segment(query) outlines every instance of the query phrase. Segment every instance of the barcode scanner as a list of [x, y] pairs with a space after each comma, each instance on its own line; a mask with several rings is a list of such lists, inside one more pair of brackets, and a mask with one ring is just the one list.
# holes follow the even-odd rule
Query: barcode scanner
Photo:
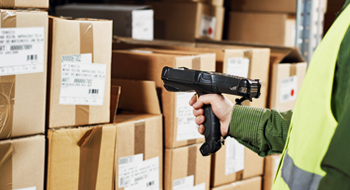
[[[259, 98], [261, 93], [260, 94], [261, 85], [260, 80], [256, 79], [256, 80], [215, 72], [208, 72], [196, 70], [192, 70], [184, 67], [177, 68], [163, 67], [161, 78], [163, 80], [165, 89], [171, 92], [182, 92], [195, 91], [199, 98], [199, 96], [207, 94], [222, 94], [222, 93], [240, 96], [241, 98], [236, 99], [236, 104], [241, 105], [242, 102], [246, 100], [252, 101], [252, 98]], [[220, 121], [214, 114], [210, 105], [206, 105], [203, 107], [204, 111], [205, 121], [203, 124], [205, 128], [204, 133], [205, 139], [205, 143], [201, 146], [200, 151], [203, 156], [208, 156], [218, 151], [224, 142], [224, 140], [227, 136], [221, 138]]]

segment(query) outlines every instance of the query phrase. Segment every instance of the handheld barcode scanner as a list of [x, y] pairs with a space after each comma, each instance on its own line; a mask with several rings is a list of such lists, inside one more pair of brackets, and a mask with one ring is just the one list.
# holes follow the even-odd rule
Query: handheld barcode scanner
[[[260, 80], [253, 80], [246, 78], [225, 74], [214, 72], [208, 72], [196, 70], [191, 70], [183, 67], [181, 68], [177, 68], [163, 67], [161, 79], [163, 80], [165, 89], [171, 92], [180, 92], [195, 91], [198, 97], [205, 94], [210, 94], [214, 93], [219, 94], [224, 93], [243, 97], [240, 99], [236, 99], [236, 104], [240, 105], [243, 101], [248, 100], [252, 101], [252, 98], [259, 98], [261, 85]], [[218, 118], [214, 114], [210, 105], [206, 105], [203, 107], [204, 111], [205, 121], [203, 125], [205, 126], [204, 137], [205, 135], [205, 142], [200, 149], [202, 155], [207, 156], [217, 152], [221, 147], [221, 143], [224, 143], [225, 137], [221, 139], [220, 123]]]

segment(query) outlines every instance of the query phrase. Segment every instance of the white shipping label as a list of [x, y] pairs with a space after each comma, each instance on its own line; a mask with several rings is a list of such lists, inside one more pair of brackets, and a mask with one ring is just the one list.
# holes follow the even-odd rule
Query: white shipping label
[[195, 93], [193, 92], [177, 92], [177, 100], [176, 115], [178, 119], [177, 133], [177, 137], [176, 139], [177, 141], [188, 140], [192, 139], [203, 138], [203, 137], [198, 131], [198, 126], [195, 122], [195, 117], [193, 114], [193, 109], [194, 108], [189, 105], [190, 98], [191, 99]]
[[205, 190], [206, 188], [206, 184], [204, 183], [200, 183], [202, 184], [197, 185], [192, 188], [192, 190]]
[[79, 54], [65, 55], [61, 56], [61, 63], [72, 63], [70, 62], [76, 63], [80, 63], [91, 64], [92, 62], [92, 54], [90, 53], [86, 53], [88, 54]]
[[244, 170], [244, 156], [245, 152], [244, 150], [244, 146], [238, 142], [238, 141], [233, 138], [227, 138], [225, 143], [226, 149], [225, 169], [225, 175], [229, 175], [235, 173], [239, 171]]
[[33, 27], [29, 28], [0, 28], [0, 76], [8, 75], [23, 74], [33, 73], [44, 72], [44, 64], [45, 40], [44, 27]]
[[105, 84], [106, 78], [106, 64], [93, 64], [83, 63], [65, 62], [61, 62], [61, 87], [59, 104], [64, 105], [91, 105], [102, 106], [104, 99]]
[[173, 181], [173, 190], [188, 190], [193, 188], [194, 184], [194, 175], [192, 175], [190, 176], [178, 179]]
[[199, 31], [201, 36], [205, 36], [210, 38], [214, 38], [215, 34], [216, 22], [216, 17], [209, 16], [205, 15], [202, 15], [201, 23], [200, 27], [200, 31]]
[[132, 11], [132, 37], [133, 39], [146, 40], [153, 40], [154, 36], [152, 35], [154, 34], [153, 29], [154, 21], [153, 17], [154, 13], [153, 10], [136, 10]]
[[118, 187], [120, 188], [128, 186], [132, 183], [132, 180], [135, 175], [136, 172], [137, 174], [137, 170], [138, 166], [137, 165], [143, 162], [143, 154], [139, 154], [135, 155], [127, 157], [119, 158], [118, 169]]
[[249, 60], [248, 58], [238, 57], [240, 58], [234, 57], [236, 58], [229, 58], [227, 64], [227, 74], [243, 77], [247, 78], [249, 73]]
[[30, 187], [26, 188], [14, 189], [15, 190], [36, 190], [38, 188], [34, 187]]
[[159, 190], [160, 186], [159, 183], [159, 157], [154, 157], [156, 158], [149, 159], [142, 162], [136, 165], [137, 170], [132, 171], [136, 171], [132, 177], [131, 175], [130, 182], [127, 187], [126, 185], [124, 189], [125, 190], [140, 190], [138, 189], [146, 190]]
[[297, 94], [297, 77], [296, 75], [294, 76], [282, 79], [280, 85], [280, 102], [282, 103], [290, 101], [296, 100]]

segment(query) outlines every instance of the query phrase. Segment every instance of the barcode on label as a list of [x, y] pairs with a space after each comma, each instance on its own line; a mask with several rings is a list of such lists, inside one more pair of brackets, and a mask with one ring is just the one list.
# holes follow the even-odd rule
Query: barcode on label
[[99, 93], [99, 89], [89, 89], [89, 94], [98, 94]]
[[125, 164], [129, 163], [129, 158], [120, 158], [119, 161], [119, 165]]
[[153, 181], [149, 182], [145, 185], [148, 187], [155, 185], [155, 182]]
[[27, 55], [27, 61], [31, 61], [38, 60], [38, 55]]
[[179, 180], [174, 180], [173, 183], [173, 187], [179, 186], [183, 184], [184, 184], [185, 180], [183, 179], [177, 179]]
[[123, 186], [124, 184], [124, 178], [120, 178], [120, 185]]
[[32, 45], [12, 45], [11, 47], [10, 45], [10, 50], [13, 51], [27, 50], [31, 50], [32, 49]]
[[135, 181], [136, 182], [143, 180], [143, 176], [136, 178]]

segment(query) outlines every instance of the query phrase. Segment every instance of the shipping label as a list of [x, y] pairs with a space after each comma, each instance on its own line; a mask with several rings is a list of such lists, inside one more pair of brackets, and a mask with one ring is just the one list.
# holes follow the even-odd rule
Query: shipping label
[[30, 28], [0, 28], [0, 76], [10, 75], [23, 74], [35, 73], [44, 72], [44, 67], [45, 59], [44, 55], [45, 51], [45, 38], [44, 27], [32, 27]]
[[200, 28], [200, 32], [199, 30], [201, 36], [209, 37], [210, 38], [214, 38], [215, 36], [216, 21], [216, 17], [214, 17], [206, 15], [202, 15]]
[[282, 79], [280, 85], [280, 102], [282, 103], [296, 100], [297, 94], [297, 75]]
[[206, 190], [206, 184], [204, 183], [200, 183], [202, 184], [197, 185], [192, 188], [192, 190]]
[[98, 64], [70, 62], [65, 62], [65, 61], [61, 63], [61, 87], [59, 104], [64, 105], [92, 105], [103, 106], [106, 77], [106, 64]]
[[154, 36], [152, 35], [154, 34], [153, 29], [153, 25], [154, 20], [153, 17], [154, 13], [153, 10], [135, 10], [133, 11], [132, 12], [132, 37], [133, 39], [146, 40], [153, 40]]
[[227, 74], [243, 77], [247, 78], [249, 73], [249, 60], [248, 58], [238, 57], [240, 58], [234, 57], [236, 58], [229, 58], [227, 64]]
[[225, 169], [225, 175], [229, 175], [235, 173], [239, 171], [244, 170], [244, 156], [245, 152], [244, 150], [244, 146], [238, 142], [238, 141], [233, 138], [227, 138], [225, 143], [226, 149]]
[[179, 141], [188, 140], [192, 139], [203, 138], [203, 137], [198, 131], [198, 126], [195, 122], [195, 117], [193, 114], [193, 109], [194, 108], [189, 105], [190, 98], [191, 99], [195, 93], [193, 92], [177, 92], [177, 100], [176, 112], [178, 120], [177, 131], [177, 136], [176, 140]]
[[194, 186], [194, 175], [192, 175], [190, 176], [178, 179], [173, 181], [173, 190], [188, 190], [193, 188]]

